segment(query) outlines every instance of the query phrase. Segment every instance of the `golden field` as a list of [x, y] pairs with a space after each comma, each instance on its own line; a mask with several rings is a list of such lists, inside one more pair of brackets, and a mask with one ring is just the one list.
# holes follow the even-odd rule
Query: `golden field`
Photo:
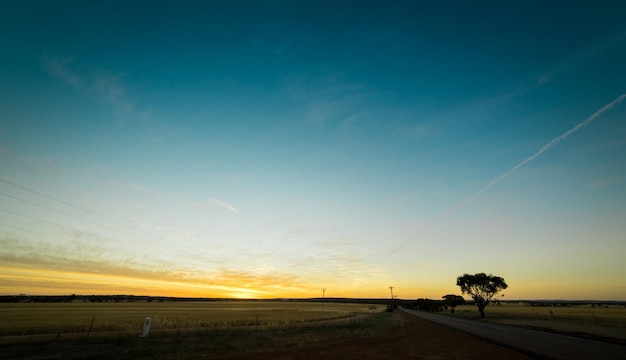
[[[234, 301], [152, 302], [138, 301], [136, 302], [106, 302], [100, 303], [88, 302], [46, 303], [0, 303], [0, 336], [20, 335], [55, 334], [119, 331], [134, 331], [141, 332], [145, 318], [151, 317], [151, 332], [165, 329], [224, 328], [244, 326], [269, 326], [299, 324], [313, 321], [351, 317], [372, 312], [367, 304], [273, 301]], [[385, 308], [378, 306], [378, 312]]]

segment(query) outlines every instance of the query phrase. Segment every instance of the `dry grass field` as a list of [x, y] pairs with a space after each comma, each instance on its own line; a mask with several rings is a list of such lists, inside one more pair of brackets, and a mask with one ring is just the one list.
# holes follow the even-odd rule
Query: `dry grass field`
[[[184, 329], [160, 329], [146, 337], [140, 337], [137, 328], [130, 332], [100, 332], [90, 336], [80, 333], [54, 335], [8, 336], [0, 337], [0, 359], [44, 360], [103, 360], [107, 359], [124, 360], [150, 360], [154, 359], [185, 360], [210, 359], [239, 360], [255, 360], [278, 359], [302, 360], [320, 358], [331, 360], [358, 359], [385, 360], [390, 359], [456, 359], [477, 360], [487, 358], [493, 360], [529, 360], [529, 357], [473, 337], [409, 315], [401, 311], [392, 313], [379, 311], [355, 318], [334, 319], [277, 326], [254, 327], [248, 326], [233, 326], [217, 329], [206, 328]], [[354, 310], [354, 306], [338, 305], [336, 314]], [[312, 312], [317, 312], [313, 304]]]
[[262, 327], [281, 325], [290, 325], [328, 319], [347, 318], [372, 312], [366, 304], [323, 303], [305, 302], [228, 301], [192, 302], [143, 302], [106, 302], [102, 303], [82, 302], [56, 303], [0, 303], [0, 336], [51, 334], [75, 334], [107, 332], [134, 331], [141, 333], [145, 318], [150, 317], [152, 321], [150, 331], [181, 329], [220, 329], [245, 326]]
[[594, 306], [590, 305], [548, 306], [530, 306], [522, 304], [505, 303], [499, 305], [491, 304], [485, 308], [485, 319], [480, 319], [480, 315], [475, 305], [462, 305], [457, 307], [454, 316], [517, 326], [553, 331], [565, 334], [595, 338], [614, 339], [626, 343], [626, 307], [619, 305]]
[[[384, 312], [384, 305], [372, 312], [367, 304], [324, 303], [322, 311], [322, 303], [251, 301], [161, 302], [138, 302], [0, 303], [0, 359], [87, 359], [193, 359], [216, 357], [250, 359], [273, 358], [310, 358], [302, 354], [319, 353], [328, 358], [344, 359], [361, 351], [360, 358], [396, 359], [400, 354], [414, 353], [417, 359], [432, 356], [473, 359], [488, 358], [497, 359], [526, 358], [465, 334], [401, 314]], [[453, 316], [528, 327], [541, 328], [580, 336], [626, 340], [626, 308], [615, 306], [530, 307], [518, 304], [491, 305], [486, 308], [486, 318], [482, 320], [475, 306], [459, 306]], [[149, 338], [140, 338], [145, 317], [153, 318]]]

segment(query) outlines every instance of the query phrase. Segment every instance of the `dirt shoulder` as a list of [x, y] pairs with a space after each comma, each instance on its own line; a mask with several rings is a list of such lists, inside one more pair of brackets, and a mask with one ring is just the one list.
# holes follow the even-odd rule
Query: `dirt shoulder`
[[302, 346], [286, 349], [276, 349], [219, 357], [214, 359], [245, 360], [288, 359], [293, 360], [316, 359], [358, 359], [362, 360], [375, 359], [456, 359], [527, 360], [533, 358], [448, 328], [399, 312], [395, 315], [401, 317], [403, 321], [403, 327], [395, 329], [384, 335], [365, 336], [357, 339], [327, 344], [317, 344], [313, 346]]

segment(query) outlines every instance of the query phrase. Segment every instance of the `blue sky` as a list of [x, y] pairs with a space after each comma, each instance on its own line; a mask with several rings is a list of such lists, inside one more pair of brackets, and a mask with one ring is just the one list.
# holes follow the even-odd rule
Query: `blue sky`
[[[0, 293], [117, 293], [243, 297], [319, 296], [322, 287], [328, 296], [387, 296], [391, 284], [400, 298], [431, 297], [460, 292], [454, 281], [463, 273], [488, 272], [507, 279], [507, 298], [626, 299], [624, 254], [626, 227], [626, 106], [620, 98], [626, 91], [626, 26], [622, 18], [625, 7], [617, 2], [526, 2], [522, 4], [445, 2], [432, 5], [417, 2], [219, 1], [154, 4], [150, 2], [110, 3], [8, 1], [1, 4], [0, 19], [0, 208]], [[546, 144], [564, 134], [565, 138], [532, 158]], [[593, 115], [599, 115], [572, 133], [566, 133]]]

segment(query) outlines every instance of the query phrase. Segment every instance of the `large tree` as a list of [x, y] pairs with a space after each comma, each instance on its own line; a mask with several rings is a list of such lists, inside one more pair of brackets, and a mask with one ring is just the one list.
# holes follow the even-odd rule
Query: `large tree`
[[482, 317], [484, 317], [484, 308], [488, 305], [495, 294], [502, 290], [508, 288], [508, 286], [503, 278], [489, 274], [482, 273], [478, 273], [473, 275], [465, 274], [457, 278], [457, 284], [461, 289], [462, 293], [470, 295], [476, 304]]

